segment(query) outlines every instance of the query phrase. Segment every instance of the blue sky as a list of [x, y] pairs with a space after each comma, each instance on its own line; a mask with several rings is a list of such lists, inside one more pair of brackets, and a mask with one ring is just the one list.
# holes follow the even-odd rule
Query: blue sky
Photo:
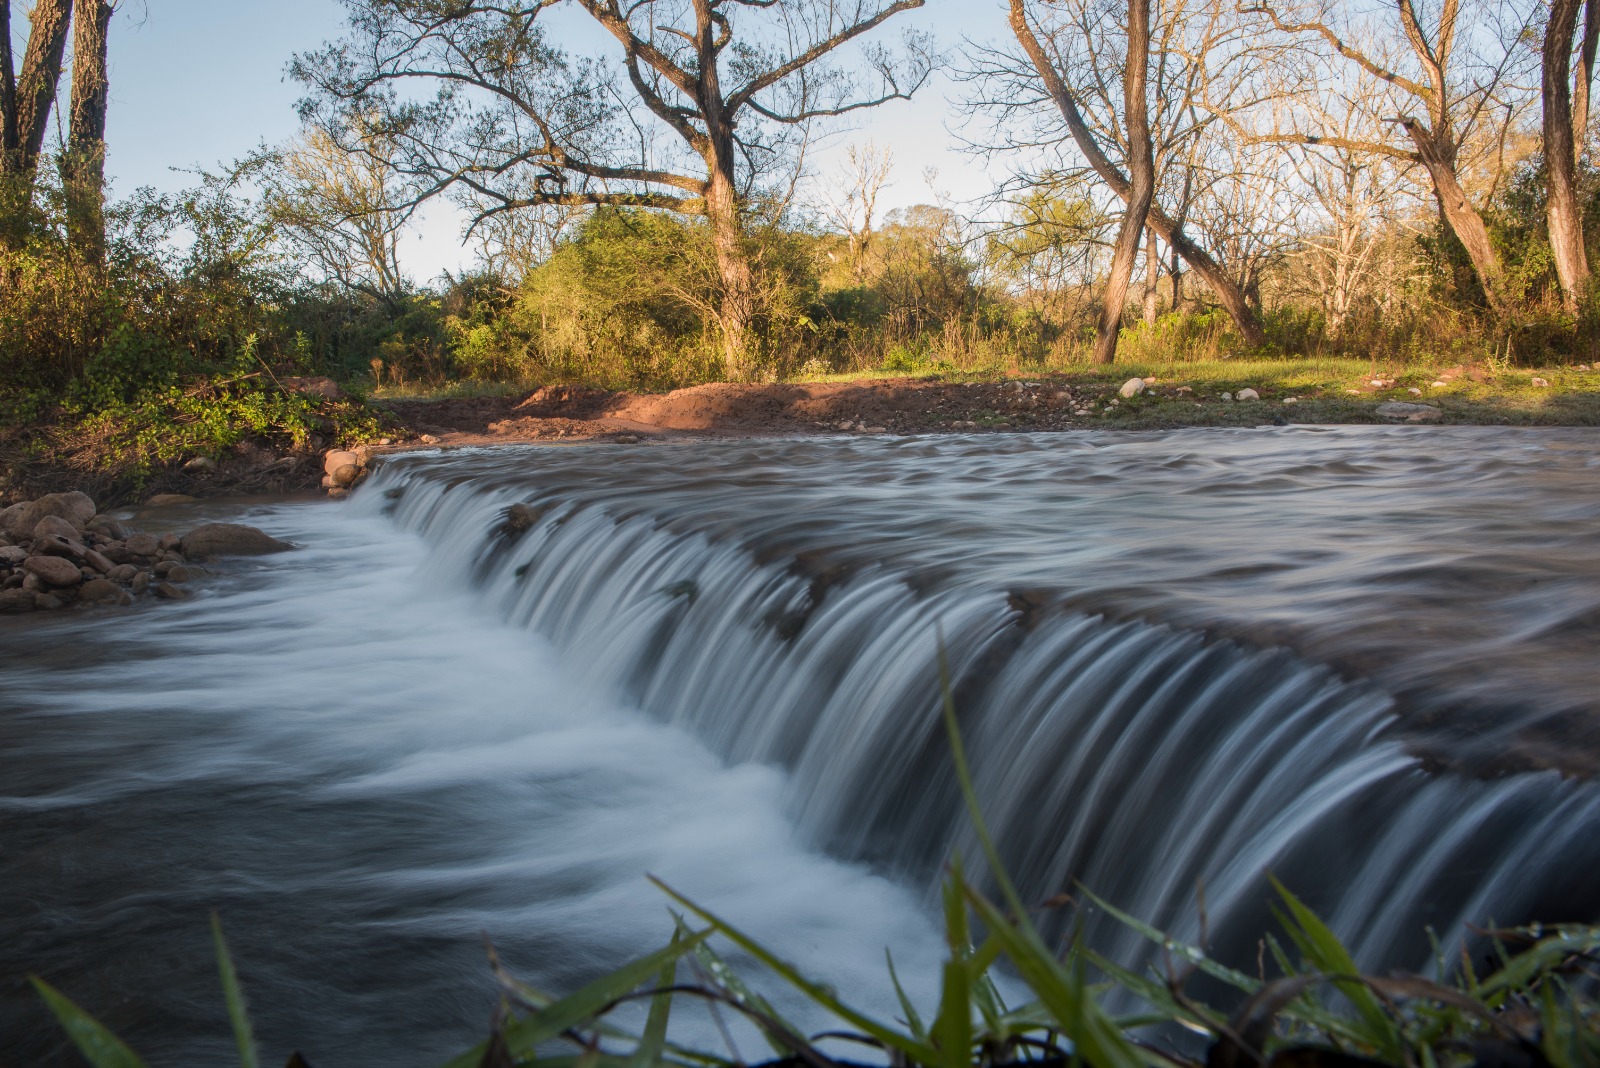
[[[111, 103], [108, 118], [108, 169], [115, 194], [124, 195], [145, 184], [172, 191], [192, 183], [192, 177], [173, 168], [211, 167], [244, 154], [263, 141], [280, 142], [295, 133], [298, 87], [283, 74], [290, 56], [340, 34], [344, 8], [333, 0], [123, 0], [111, 32]], [[893, 185], [884, 195], [890, 208], [934, 199], [922, 172], [937, 169], [939, 190], [959, 198], [976, 196], [993, 186], [979, 164], [956, 150], [945, 124], [955, 120], [946, 98], [954, 89], [941, 81], [910, 104], [897, 103], [877, 110], [815, 155], [814, 173], [825, 180], [844, 144], [870, 139], [891, 146], [897, 159]], [[913, 19], [953, 47], [966, 35], [981, 40], [1000, 39], [1006, 32], [1002, 0], [932, 0]], [[467, 260], [456, 236], [457, 222], [444, 210], [433, 211], [407, 249], [407, 268], [424, 280]]]

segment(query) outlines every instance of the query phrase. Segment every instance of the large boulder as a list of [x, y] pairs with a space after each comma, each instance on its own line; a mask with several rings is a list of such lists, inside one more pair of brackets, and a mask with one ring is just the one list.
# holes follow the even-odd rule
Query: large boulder
[[25, 571], [38, 577], [45, 585], [55, 587], [66, 587], [75, 586], [84, 580], [79, 568], [69, 560], [55, 556], [35, 556], [29, 558], [24, 565]]
[[291, 550], [293, 546], [272, 537], [259, 529], [240, 524], [213, 523], [199, 526], [182, 537], [181, 550], [186, 557], [195, 558], [213, 556], [244, 555], [258, 555]]
[[59, 516], [46, 516], [36, 523], [31, 535], [35, 540], [58, 539], [78, 543], [82, 551], [82, 535], [79, 529], [74, 527], [69, 521]]
[[45, 510], [45, 514], [58, 516], [68, 521], [76, 529], [80, 531], [92, 520], [97, 513], [95, 502], [87, 495], [79, 491], [71, 491], [62, 493], [50, 494], [33, 502]]

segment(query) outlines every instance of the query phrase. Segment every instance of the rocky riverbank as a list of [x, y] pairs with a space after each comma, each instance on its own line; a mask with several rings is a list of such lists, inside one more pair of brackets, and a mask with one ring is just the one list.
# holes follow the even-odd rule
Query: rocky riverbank
[[112, 516], [101, 514], [92, 498], [80, 491], [68, 491], [14, 504], [0, 512], [0, 615], [14, 615], [86, 605], [130, 605], [141, 596], [180, 601], [191, 596], [187, 585], [205, 573], [202, 562], [221, 556], [265, 554], [293, 548], [250, 526], [209, 522], [185, 532], [138, 532]]

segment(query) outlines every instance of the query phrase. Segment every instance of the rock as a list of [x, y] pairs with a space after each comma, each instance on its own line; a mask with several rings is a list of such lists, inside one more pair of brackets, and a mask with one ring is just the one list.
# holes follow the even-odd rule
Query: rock
[[188, 566], [181, 564], [173, 564], [164, 576], [169, 583], [185, 583], [191, 581], [194, 576], [193, 572]]
[[331, 475], [341, 467], [348, 465], [360, 466], [361, 461], [356, 452], [344, 450], [333, 450], [324, 455], [324, 471]]
[[133, 531], [111, 516], [103, 515], [94, 516], [86, 527], [86, 530], [101, 534], [114, 540], [125, 540]]
[[136, 594], [142, 594], [149, 587], [152, 577], [149, 572], [142, 571], [138, 571], [133, 577], [130, 584], [132, 592]]
[[36, 607], [40, 610], [58, 610], [65, 607], [66, 601], [55, 593], [39, 593], [35, 599]]
[[87, 495], [78, 491], [71, 491], [63, 493], [50, 494], [33, 503], [45, 510], [45, 514], [58, 516], [65, 519], [76, 529], [81, 531], [85, 526], [98, 512], [93, 500]]
[[41, 592], [47, 589], [47, 585], [38, 575], [31, 572], [26, 572], [24, 578], [22, 588], [34, 592]]
[[1375, 410], [1378, 415], [1388, 420], [1415, 422], [1429, 421], [1439, 418], [1442, 414], [1441, 409], [1431, 405], [1409, 402], [1391, 401], [1378, 404]]
[[36, 576], [48, 586], [59, 587], [69, 587], [78, 585], [83, 579], [79, 568], [70, 561], [56, 556], [32, 556], [25, 561], [24, 567], [27, 572]]
[[528, 504], [524, 503], [511, 504], [506, 510], [501, 528], [505, 533], [521, 533], [531, 528], [539, 519], [541, 511]]
[[116, 601], [125, 593], [116, 583], [104, 578], [96, 578], [86, 582], [78, 589], [78, 600], [82, 602]]
[[84, 562], [101, 574], [108, 574], [117, 566], [101, 553], [89, 548], [83, 555]]
[[181, 550], [186, 557], [193, 558], [209, 556], [258, 555], [291, 550], [293, 546], [272, 537], [259, 529], [240, 524], [213, 523], [199, 526], [182, 537]]
[[112, 542], [101, 546], [99, 551], [115, 564], [129, 564], [132, 560], [132, 554], [128, 552], [124, 542]]
[[81, 532], [65, 519], [59, 516], [52, 516], [43, 517], [35, 526], [31, 536], [36, 540], [51, 538], [57, 538], [80, 544], [81, 550]]
[[864, 428], [864, 432], [868, 434], [883, 434], [887, 432], [887, 428], [882, 426], [869, 426]]
[[127, 583], [140, 573], [138, 568], [130, 564], [120, 564], [112, 567], [107, 573], [107, 577], [120, 583]]
[[422, 443], [430, 445], [438, 443], [439, 439], [435, 436], [431, 434], [422, 434], [419, 439]]
[[182, 466], [183, 471], [192, 474], [216, 472], [217, 462], [209, 457], [200, 456], [191, 459]]
[[1250, 401], [1259, 400], [1260, 396], [1258, 392], [1252, 388], [1247, 387], [1238, 391], [1234, 398], [1239, 401]]
[[0, 591], [0, 615], [9, 615], [29, 613], [36, 609], [36, 595], [32, 592], [25, 589], [16, 588]]
[[388, 446], [392, 444], [392, 439], [388, 437], [382, 437], [378, 439], [378, 444], [381, 446]]
[[21, 502], [0, 511], [0, 531], [11, 537], [29, 537], [33, 527], [42, 516], [34, 507], [33, 502]]
[[1233, 394], [1229, 392], [1224, 392], [1219, 396], [1223, 401], [1230, 402], [1234, 400]]
[[161, 582], [154, 587], [154, 593], [159, 598], [171, 600], [185, 600], [191, 597], [190, 592], [168, 582]]
[[1407, 390], [1408, 394], [1420, 396], [1422, 393], [1422, 389], [1415, 387], [1409, 387]]
[[159, 540], [152, 535], [141, 533], [132, 535], [125, 541], [124, 546], [129, 553], [135, 556], [154, 557], [161, 551]]
[[1531, 385], [1535, 387], [1548, 387], [1550, 383], [1545, 379], [1541, 377], [1533, 377], [1531, 380]]
[[188, 494], [159, 494], [151, 497], [144, 503], [149, 507], [161, 507], [192, 502], [199, 499], [189, 495]]
[[27, 557], [27, 550], [19, 546], [5, 546], [0, 548], [0, 566], [11, 567], [19, 567]]
[[1005, 384], [1004, 389], [1009, 392], [1020, 393], [1024, 391], [1024, 383], [1016, 381], [1010, 381]]
[[1291, 396], [1283, 398], [1282, 404], [1289, 405], [1297, 404], [1299, 399], [1298, 397]]
[[342, 397], [343, 393], [333, 379], [323, 376], [288, 376], [277, 380], [286, 391], [306, 395], [313, 395], [336, 400]]
[[320, 481], [320, 487], [325, 490], [332, 490], [334, 487], [331, 475], [327, 475], [325, 474]]
[[1118, 393], [1121, 398], [1130, 398], [1137, 395], [1144, 390], [1145, 384], [1143, 378], [1131, 378], [1124, 383], [1120, 388]]
[[641, 440], [637, 434], [617, 434], [612, 440], [617, 444], [627, 445], [636, 444]]
[[350, 495], [350, 489], [334, 486], [327, 489], [327, 495], [330, 499], [339, 500], [346, 498]]
[[361, 474], [361, 468], [352, 462], [340, 466], [330, 473], [330, 477], [333, 487], [347, 489], [355, 483]]
[[161, 535], [159, 541], [159, 547], [165, 553], [176, 553], [180, 551], [181, 547], [181, 536], [174, 532], [168, 532]]

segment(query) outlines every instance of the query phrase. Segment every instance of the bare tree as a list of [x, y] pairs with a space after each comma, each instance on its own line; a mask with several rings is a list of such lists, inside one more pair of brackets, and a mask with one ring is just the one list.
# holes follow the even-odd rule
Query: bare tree
[[[1350, 141], [1325, 131], [1275, 127], [1262, 135], [1236, 126], [1243, 137], [1282, 143], [1334, 146], [1421, 164], [1429, 175], [1442, 219], [1464, 248], [1491, 309], [1502, 314], [1508, 309], [1502, 267], [1481, 215], [1462, 183], [1460, 152], [1474, 128], [1491, 116], [1515, 58], [1514, 42], [1498, 42], [1499, 54], [1480, 64], [1473, 78], [1463, 78], [1456, 63], [1461, 17], [1460, 0], [1442, 0], [1425, 26], [1421, 10], [1410, 0], [1393, 0], [1393, 24], [1340, 27], [1325, 10], [1286, 16], [1268, 2], [1244, 9], [1265, 16], [1277, 31], [1316, 44], [1392, 88], [1396, 114], [1389, 125], [1399, 135]], [[1405, 47], [1392, 56], [1375, 42], [1386, 37], [1403, 41]], [[1308, 76], [1320, 66], [1307, 55], [1296, 61], [1297, 68]], [[1525, 17], [1508, 37], [1520, 37], [1528, 22]], [[1226, 116], [1227, 101], [1215, 102], [1218, 114]]]
[[[1583, 211], [1578, 189], [1576, 124], [1571, 77], [1571, 61], [1581, 0], [1552, 0], [1541, 50], [1541, 91], [1543, 144], [1547, 183], [1547, 210], [1548, 234], [1566, 312], [1576, 315], [1589, 287], [1590, 275], [1583, 235]], [[1579, 75], [1586, 80], [1592, 63], [1592, 47], [1586, 37], [1587, 61], [1579, 63]], [[1582, 90], [1583, 106], [1587, 110], [1587, 84]]]
[[[1105, 87], [1116, 75], [1117, 63], [1102, 61], [1085, 74], [1102, 102], [1100, 129], [1107, 136], [1099, 137], [1087, 117], [1081, 93], [1070, 84], [1057, 57], [1064, 52], [1058, 44], [1053, 53], [1047, 42], [1056, 43], [1056, 34], [1037, 32], [1024, 0], [1010, 0], [1009, 24], [1024, 53], [1029, 76], [1044, 88], [1044, 99], [1058, 111], [1077, 150], [1097, 176], [1126, 204], [1134, 200], [1134, 184], [1108, 153], [1128, 150], [1114, 132], [1114, 125], [1104, 121], [1119, 110]], [[1225, 50], [1202, 41], [1165, 44], [1155, 49], [1162, 80], [1153, 95], [1164, 116], [1164, 134], [1154, 137], [1157, 153], [1175, 161], [1185, 158], [1185, 141], [1197, 135], [1194, 122], [1209, 123], [1210, 116], [1199, 116], [1192, 104], [1206, 75], [1202, 65], [1209, 51]], [[1182, 225], [1157, 202], [1152, 202], [1147, 219], [1149, 227], [1207, 283], [1234, 321], [1246, 343], [1255, 346], [1265, 342], [1260, 319], [1243, 294], [1212, 254], [1191, 238]], [[1104, 29], [1086, 13], [1071, 32], [1076, 40], [1095, 41]], [[1013, 94], [1001, 107], [1030, 106]], [[1000, 71], [1003, 77], [1015, 80], [1015, 71]], [[1175, 61], [1170, 73], [1165, 72], [1168, 56]], [[1177, 18], [1172, 19], [1173, 33], [1179, 33]], [[1201, 37], [1216, 32], [1216, 22]]]
[[72, 71], [68, 143], [60, 164], [66, 201], [69, 242], [91, 263], [104, 262], [106, 237], [104, 211], [106, 113], [109, 92], [107, 58], [109, 25], [116, 5], [109, 0], [80, 0], [74, 22]]
[[852, 145], [847, 148], [837, 193], [827, 195], [823, 211], [828, 223], [846, 237], [848, 266], [853, 283], [859, 284], [864, 280], [867, 253], [878, 217], [878, 202], [883, 190], [889, 183], [893, 160], [891, 151], [869, 142], [864, 145]]
[[[792, 158], [810, 123], [909, 96], [926, 78], [931, 58], [921, 40], [908, 39], [901, 54], [867, 46], [854, 64], [835, 55], [925, 0], [691, 0], [535, 0], [509, 4], [480, 0], [344, 0], [351, 13], [351, 36], [295, 61], [294, 72], [317, 93], [306, 109], [382, 114], [401, 153], [401, 168], [424, 180], [419, 200], [463, 185], [487, 205], [477, 219], [539, 205], [649, 207], [705, 218], [716, 251], [721, 285], [718, 310], [727, 372], [741, 378], [751, 372], [750, 331], [759, 313], [745, 225], [748, 208], [775, 171]], [[609, 62], [571, 55], [547, 35], [544, 15], [558, 8], [581, 10], [610, 37], [621, 55]], [[434, 99], [416, 101], [400, 86], [433, 85]]]
[[409, 288], [399, 260], [399, 245], [414, 212], [414, 190], [399, 179], [391, 163], [395, 148], [381, 132], [369, 126], [359, 137], [360, 151], [348, 151], [324, 130], [310, 127], [291, 145], [252, 156], [235, 174], [262, 182], [262, 207], [277, 229], [326, 280], [393, 306]]

